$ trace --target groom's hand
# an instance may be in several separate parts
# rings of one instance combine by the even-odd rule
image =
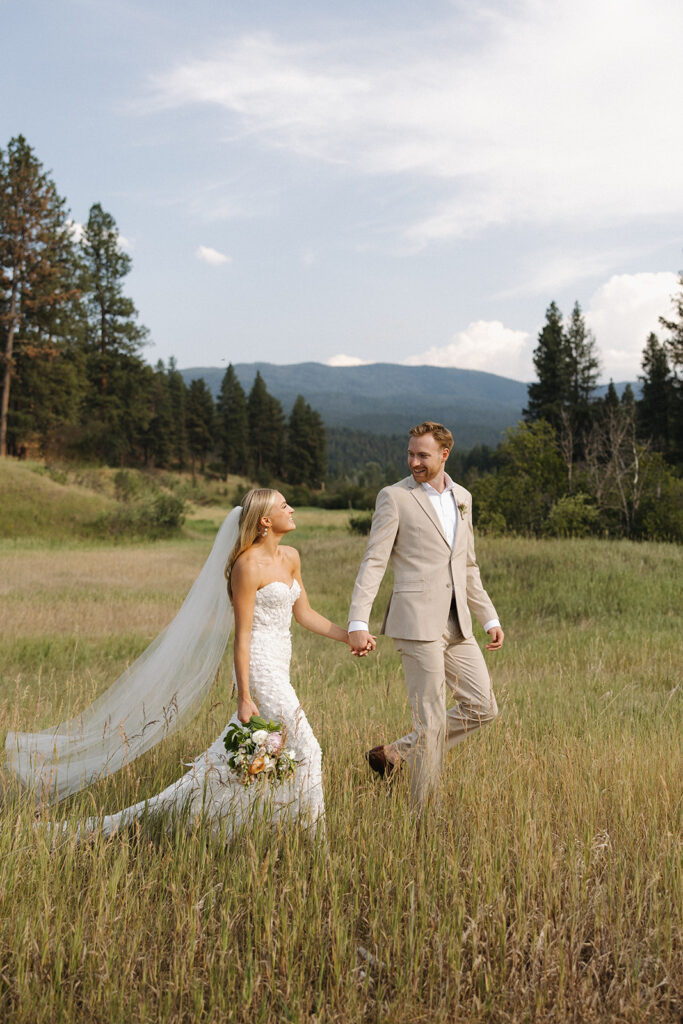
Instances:
[[[348,633],[349,640],[349,644],[352,654],[361,657],[367,653],[374,650],[376,646],[375,638],[366,630],[355,630]]]
[[[486,650],[497,650],[502,647],[504,639],[504,632],[500,626],[494,626],[487,632],[491,638],[490,642],[486,646]]]

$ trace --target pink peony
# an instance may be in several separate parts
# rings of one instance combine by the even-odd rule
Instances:
[[[281,732],[274,732],[269,734],[269,735],[265,742],[265,750],[271,755],[276,757],[281,752],[283,744],[283,740]]]

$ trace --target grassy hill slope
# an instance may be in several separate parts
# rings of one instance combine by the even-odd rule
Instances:
[[[36,463],[22,463],[6,458],[0,460],[0,537],[8,538],[47,537],[58,540],[88,535],[88,525],[100,515],[114,510],[117,503],[112,499],[77,485],[61,483],[50,475],[48,470]]]

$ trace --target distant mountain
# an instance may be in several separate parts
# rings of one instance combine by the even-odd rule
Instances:
[[[312,362],[284,365],[257,362],[233,364],[246,393],[250,390],[257,370],[261,372],[269,392],[279,399],[288,414],[299,393],[314,408],[320,412],[327,426],[360,430],[377,434],[405,434],[411,426],[426,419],[441,421],[453,431],[457,448],[468,449],[477,444],[497,445],[501,439],[501,433],[520,419],[527,400],[527,384],[490,373],[463,369],[422,366],[416,367],[382,363],[353,367],[332,367]],[[215,398],[219,391],[225,367],[192,367],[180,371],[186,383],[202,376]]]

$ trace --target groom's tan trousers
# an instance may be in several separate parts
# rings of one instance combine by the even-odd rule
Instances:
[[[451,614],[442,637],[435,641],[395,639],[395,644],[402,657],[408,696],[412,713],[413,731],[392,744],[411,769],[411,789],[414,806],[419,810],[423,807],[438,784],[445,750],[450,749],[497,716],[498,710],[489,675],[481,649],[474,637],[464,638],[455,615]],[[447,710],[447,696],[456,702]]]

